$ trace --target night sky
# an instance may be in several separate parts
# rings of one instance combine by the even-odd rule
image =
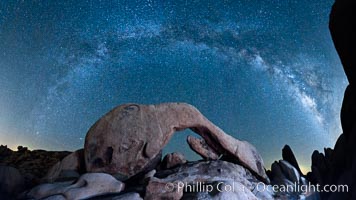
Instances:
[[[281,158],[281,149],[286,143],[291,146],[303,168],[309,165],[313,149],[321,150],[325,147],[332,147],[341,131],[339,116],[343,94],[347,81],[332,42],[328,28],[328,18],[333,0],[280,0],[200,1],[192,0],[152,1],[81,1],[1,0],[0,5],[0,142],[14,148],[18,145],[27,146],[31,149],[64,150],[75,150],[83,147],[85,135],[90,126],[104,114],[117,105],[130,102],[149,104],[165,102],[186,102],[195,106],[209,119],[228,133],[241,140],[246,140],[255,145],[264,158],[267,167],[275,160]],[[185,143],[186,137],[192,131],[185,131],[174,136],[164,152],[181,151],[190,159],[197,158]]]

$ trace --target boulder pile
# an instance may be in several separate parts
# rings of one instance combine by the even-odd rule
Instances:
[[[117,107],[100,118],[89,130],[86,136],[84,148],[71,153],[67,152],[63,153],[60,160],[53,160],[49,163],[51,167],[47,167],[38,184],[30,187],[23,187],[24,183],[22,174],[15,168],[3,167],[0,171],[0,176],[7,180],[17,176],[15,185],[4,184],[1,193],[15,195],[19,199],[44,199],[49,200],[66,199],[70,200],[81,199],[197,199],[265,199],[275,199],[273,191],[256,189],[263,185],[267,187],[270,182],[265,170],[263,160],[256,148],[246,141],[241,141],[227,134],[207,119],[194,106],[184,103],[166,103],[155,105],[123,104]],[[202,138],[188,136],[187,141],[192,150],[202,156],[202,160],[196,161],[187,161],[183,154],[176,152],[167,154],[162,160],[162,150],[169,141],[174,133],[187,128],[191,129]],[[27,149],[19,149],[18,154],[21,152],[26,154]],[[10,155],[6,147],[3,154]],[[231,188],[224,192],[221,188]]]
[[[321,193],[322,199],[334,200],[335,199],[351,200],[356,199],[356,113],[356,60],[355,56],[356,50],[356,2],[352,0],[336,0],[331,11],[329,25],[330,30],[335,47],[339,56],[349,83],[345,91],[341,111],[341,123],[343,131],[336,142],[333,149],[329,148],[325,148],[323,152],[314,151],[312,155],[312,171],[306,176],[315,184],[326,185],[347,186],[347,190],[342,191],[341,189],[337,192]]]

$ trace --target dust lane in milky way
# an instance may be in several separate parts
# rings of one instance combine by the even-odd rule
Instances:
[[[302,165],[307,165],[313,150],[332,146],[340,132],[339,113],[343,92],[347,82],[332,43],[328,29],[328,15],[333,1],[277,0],[264,2],[258,1],[88,1],[64,2],[36,1],[1,1],[0,19],[0,142],[13,146],[20,144],[34,148],[74,150],[83,147],[85,133],[95,121],[118,104],[133,102],[151,104],[165,102],[186,102],[194,105],[212,121],[234,137],[248,141],[256,146],[268,164],[281,157],[281,148],[287,143],[293,148]],[[183,151],[188,158],[195,158],[185,143],[187,131],[175,136],[167,148],[167,152],[176,150]]]

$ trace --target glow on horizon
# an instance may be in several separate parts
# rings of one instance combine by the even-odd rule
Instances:
[[[299,165],[299,167],[303,174],[305,175],[309,172],[311,171],[309,166],[301,165]]]
[[[29,142],[26,142],[22,140],[21,141],[15,138],[11,137],[11,134],[4,134],[4,132],[0,132],[0,145],[5,145],[9,148],[14,151],[17,151],[17,147],[20,146],[26,147],[30,150],[41,149],[41,148],[31,146],[30,144],[29,146]],[[306,175],[309,171],[310,173],[310,166],[307,166],[303,164],[299,164],[299,166],[303,174]],[[200,157],[197,155],[195,153],[193,157],[191,157],[191,160],[196,160]],[[270,169],[270,165],[265,166],[265,167],[270,170]],[[185,134],[182,134],[182,136],[185,136]],[[186,147],[188,147],[188,145],[183,146]],[[46,150],[49,151],[49,149]],[[178,138],[181,139],[183,138]],[[166,153],[168,153],[167,151]],[[276,160],[278,160],[277,158]]]
[[[26,145],[22,145],[18,143],[14,143],[9,141],[10,140],[5,139],[2,137],[0,137],[0,142],[1,140],[0,145],[3,145],[8,147],[8,148],[14,151],[16,151],[18,146],[24,146]]]
[[[5,145],[10,149],[14,151],[17,151],[17,147],[20,146],[26,147],[31,150],[34,149],[29,143],[23,140],[23,138],[22,137],[20,141],[19,138],[17,138],[11,137],[15,134],[3,133],[5,132],[0,132],[0,145]]]

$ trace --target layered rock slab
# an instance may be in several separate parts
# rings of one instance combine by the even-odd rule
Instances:
[[[118,193],[124,190],[125,184],[117,180],[109,174],[101,173],[88,173],[82,175],[77,181],[73,183],[69,183],[63,182],[64,183],[43,184],[36,187],[32,189],[27,195],[28,198],[41,199],[45,198],[52,199],[59,199],[63,198],[69,200],[85,199],[106,194],[114,193]]]
[[[149,184],[156,186],[158,185],[166,187],[148,187],[146,190],[146,196],[150,197],[160,195],[161,199],[168,199],[171,197],[187,199],[225,199],[229,196],[233,199],[262,199],[266,200],[273,199],[273,193],[270,193],[271,189],[267,190],[268,185],[265,185],[258,180],[250,171],[239,165],[225,161],[217,160],[215,161],[203,161],[186,163],[167,175],[167,173],[163,171],[159,172],[151,179]],[[214,191],[208,191],[208,186],[209,184]],[[219,186],[220,190],[216,190]],[[264,186],[267,188],[260,188]]]

